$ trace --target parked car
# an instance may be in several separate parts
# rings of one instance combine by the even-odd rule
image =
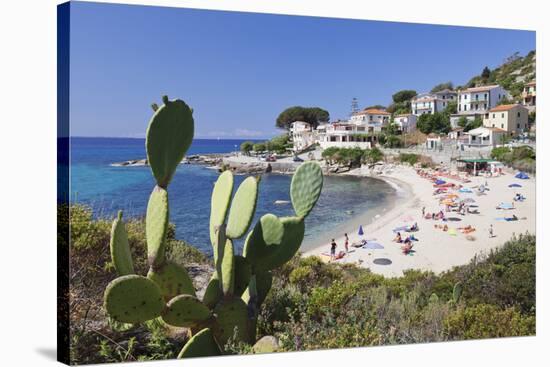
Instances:
[[[267,162],[274,162],[278,159],[275,156],[271,155],[272,156],[268,156],[266,159]]]
[[[304,160],[298,156],[294,156],[293,158],[293,162],[304,162]]]

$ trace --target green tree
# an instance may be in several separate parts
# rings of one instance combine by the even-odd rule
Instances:
[[[451,101],[453,102],[449,102],[445,108],[444,113],[448,114],[449,115],[458,113],[457,112],[457,102],[455,101]]]
[[[464,132],[466,132],[482,126],[483,124],[482,118],[479,116],[477,116],[473,119],[475,120],[469,120],[464,126]]]
[[[451,81],[447,81],[449,82],[446,82],[438,84],[432,88],[430,92],[433,93],[448,89],[453,90],[453,84]]]
[[[491,70],[486,66],[485,66],[481,74],[482,79],[487,80],[491,75]]]
[[[241,151],[247,155],[248,155],[251,153],[249,152],[253,150],[254,143],[251,141],[246,141],[242,143],[241,142],[240,149]]]
[[[424,114],[419,117],[417,123],[417,129],[425,134],[434,133],[448,133],[451,129],[451,127],[448,114],[440,112],[437,112],[433,114]]]
[[[378,148],[377,147],[373,147],[373,148],[365,150],[363,156],[363,161],[368,164],[373,164],[382,160],[383,160],[384,156],[383,152]]]
[[[392,100],[396,103],[400,103],[409,101],[418,94],[415,90],[401,90],[392,95]]]
[[[386,109],[386,107],[382,105],[378,104],[370,106],[369,106],[364,109],[382,109],[382,110]]]
[[[257,143],[253,145],[253,151],[256,152],[261,152],[266,150],[266,144],[264,143]]]
[[[303,121],[311,124],[315,129],[318,125],[323,122],[328,122],[330,117],[328,111],[325,110],[318,107],[310,107],[294,106],[286,109],[280,113],[276,120],[276,127],[280,128],[289,129],[292,122],[299,121]]]

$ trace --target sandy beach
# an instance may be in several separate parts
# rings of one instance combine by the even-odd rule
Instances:
[[[440,204],[440,195],[434,195],[435,188],[429,179],[419,176],[413,167],[398,165],[377,177],[397,185],[406,193],[393,208],[374,219],[357,217],[350,220],[363,225],[364,236],[358,235],[358,227],[348,233],[349,239],[349,253],[342,258],[334,261],[338,263],[354,263],[370,269],[375,273],[390,277],[401,276],[406,269],[430,270],[437,273],[447,270],[455,266],[466,264],[477,254],[483,253],[501,245],[515,235],[526,232],[535,233],[535,202],[535,179],[516,179],[513,171],[507,171],[498,177],[470,177],[471,182],[465,183],[445,177],[440,177],[447,182],[472,189],[472,193],[464,193],[449,189],[447,193],[459,194],[458,201],[468,198],[475,200],[471,205],[471,211],[479,210],[479,214],[461,214],[454,212],[445,212],[445,205]],[[396,235],[393,229],[416,223],[420,229],[413,234],[419,240],[414,242],[413,252],[405,256],[401,249],[402,244],[393,241]],[[330,240],[335,237],[337,245],[336,253],[344,250],[344,233],[327,233],[326,242],[304,252],[303,256],[317,255],[328,261],[330,257],[323,255],[330,252]],[[384,249],[368,249],[351,247],[353,243],[361,243],[361,239],[381,244]],[[447,221],[426,219],[421,215],[423,206],[426,213],[444,211]],[[489,190],[483,195],[476,195],[477,187],[487,184]],[[509,210],[497,209],[498,204],[503,203],[513,203],[514,208]],[[380,258],[392,260],[390,265],[378,265],[373,261]],[[458,229],[470,225],[476,230],[466,235]],[[519,202],[513,200],[515,193],[521,193],[527,200]],[[449,227],[446,232],[433,226],[445,224]],[[496,218],[511,218],[514,214],[519,219],[514,222]],[[521,184],[521,188],[509,188],[512,183]],[[489,229],[492,223],[494,236],[490,238]],[[412,233],[400,231],[403,238]],[[349,174],[361,175],[360,169]],[[467,235],[475,237],[473,241],[466,239]]]

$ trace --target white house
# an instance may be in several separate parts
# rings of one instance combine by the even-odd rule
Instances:
[[[449,89],[445,89],[434,93],[423,93],[418,95],[411,100],[411,105],[412,113],[417,116],[428,113],[431,114],[444,111],[450,102],[456,101],[457,93]]]
[[[315,135],[311,125],[309,123],[302,121],[295,121],[290,126],[290,133],[293,144],[293,149],[296,153],[303,150],[315,143]]]
[[[333,123],[331,124],[327,124],[319,125],[316,130],[317,141],[323,150],[330,147],[348,148],[357,147],[363,149],[367,149],[371,147],[372,136],[368,136],[368,129],[367,124],[349,123]]]
[[[412,132],[416,130],[417,116],[411,113],[412,114],[405,114],[395,115],[394,118],[394,123],[398,125],[400,130],[404,133],[408,133]]]
[[[471,130],[464,134],[468,134],[468,145],[471,146],[482,147],[495,146],[502,143],[504,136],[508,133],[504,130],[499,128],[493,127],[487,127],[483,126],[478,128]]]
[[[516,135],[528,131],[528,117],[529,111],[525,106],[518,104],[506,104],[497,106],[489,110],[483,121],[483,126],[488,127],[499,128],[511,135]]]
[[[458,115],[473,119],[477,115],[484,115],[492,108],[496,107],[501,100],[504,99],[510,98],[509,93],[499,85],[488,85],[490,86],[485,86],[469,88],[458,91],[457,109]]]

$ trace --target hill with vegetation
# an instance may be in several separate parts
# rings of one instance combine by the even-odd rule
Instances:
[[[518,52],[506,58],[501,65],[492,70],[486,66],[479,75],[472,77],[463,87],[472,87],[498,84],[505,88],[512,96],[514,100],[520,100],[522,91],[525,84],[536,79],[536,51],[532,50],[526,56],[520,56]]]
[[[535,237],[528,234],[512,239],[499,249],[473,259],[470,263],[441,274],[417,271],[409,271],[399,278],[385,278],[353,264],[327,264],[316,257],[302,258],[298,256],[275,271],[273,287],[261,309],[257,325],[258,336],[273,335],[277,337],[282,351],[414,343],[528,335],[535,335]],[[116,275],[109,253],[111,218],[95,219],[91,209],[81,205],[71,206],[70,259],[71,357],[73,364],[173,359],[189,338],[187,329],[168,326],[160,318],[137,325],[121,324],[109,319],[102,306],[104,288]],[[212,261],[193,247],[174,238],[174,227],[170,226],[167,255],[173,261],[187,268],[199,293],[203,290],[213,270]],[[145,223],[143,218],[127,220],[128,239],[135,259],[145,258]],[[249,345],[237,344],[229,341],[224,347],[226,354],[244,354],[253,352]],[[146,271],[147,264],[143,261],[134,264],[139,270]],[[62,240],[57,246],[68,246]]]

